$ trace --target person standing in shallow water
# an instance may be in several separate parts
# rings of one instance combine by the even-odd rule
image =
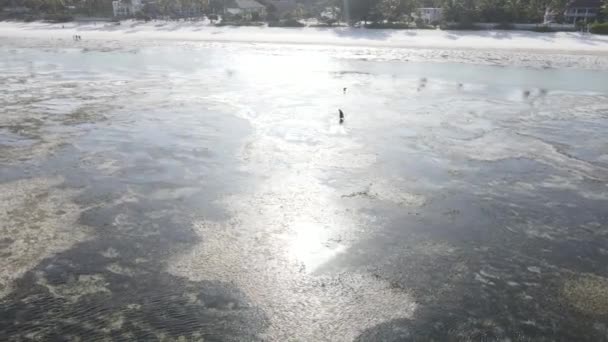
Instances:
[[[342,124],[343,124],[344,120],[344,114],[341,109],[338,109],[339,113],[339,123]],[[346,94],[347,88],[345,87],[343,87],[343,94]]]

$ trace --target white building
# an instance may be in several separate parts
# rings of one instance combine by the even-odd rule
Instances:
[[[578,21],[591,22],[595,19],[600,12],[602,6],[602,2],[598,0],[574,0],[569,3],[565,12],[564,15],[565,22],[574,23]]]
[[[332,20],[336,21],[339,20],[340,16],[340,8],[338,7],[327,7],[321,12],[320,17],[324,20]]]
[[[442,8],[430,7],[425,7],[421,8],[417,8],[416,16],[421,19],[425,24],[429,24],[438,23],[442,20],[443,11]]]
[[[563,14],[564,22],[569,23],[575,23],[580,21],[585,22],[593,22],[602,9],[602,2],[599,0],[571,0],[567,5]],[[549,8],[545,11],[544,19],[544,23],[552,23],[556,21],[557,17],[557,13],[553,9]]]
[[[141,11],[143,7],[141,0],[125,0],[127,1],[120,0],[112,1],[113,13],[114,17],[128,17],[133,15],[136,13]]]

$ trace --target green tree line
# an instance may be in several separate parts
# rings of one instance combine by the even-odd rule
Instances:
[[[406,21],[413,20],[411,15],[417,7],[443,7],[443,20],[451,22],[465,23],[482,22],[511,23],[542,23],[546,8],[550,8],[556,13],[558,21],[569,0],[436,0],[432,1],[418,0],[346,0],[331,0],[331,5],[340,7],[343,19],[351,22],[370,21]]]
[[[420,7],[443,7],[443,21],[465,23],[482,22],[511,23],[535,23],[542,22],[546,8],[552,8],[557,15],[558,22],[569,0],[298,0],[298,11],[290,14],[297,19],[308,17],[318,16],[329,8],[336,10],[338,17],[334,19],[350,23],[365,22],[409,22],[414,20],[413,13]],[[0,0],[1,7],[23,6],[35,11],[47,13],[58,13],[65,12],[68,5],[78,12],[93,16],[98,15],[112,15],[112,0]],[[144,6],[144,12],[156,16],[170,16],[189,8],[197,8],[197,13],[212,14],[221,14],[224,8],[232,5],[233,0],[158,0]],[[268,6],[268,12],[272,14],[272,5],[270,0],[258,0]]]

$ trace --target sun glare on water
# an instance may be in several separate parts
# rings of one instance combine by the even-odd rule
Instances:
[[[293,233],[289,235],[287,251],[288,249],[290,256],[300,262],[307,272],[311,272],[343,251],[347,248],[336,240],[332,240],[329,236],[328,231],[332,231],[331,227],[326,227],[322,224],[318,222],[308,221],[297,221],[291,226]]]
[[[319,83],[329,79],[327,76],[323,77],[320,75],[327,75],[327,71],[332,63],[331,57],[321,54],[313,54],[309,52],[302,51],[301,54],[279,55],[277,50],[277,55],[270,56],[261,54],[252,54],[240,56],[236,62],[238,69],[246,75],[259,82],[267,80],[284,80],[302,87],[316,87]]]

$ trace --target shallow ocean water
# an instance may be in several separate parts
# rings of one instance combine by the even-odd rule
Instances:
[[[319,49],[188,46],[161,44],[133,49],[5,48],[0,59],[0,182],[0,252],[3,257],[0,279],[0,339],[5,340],[139,340],[470,341],[608,341],[607,272],[608,137],[608,85],[605,71],[542,69],[448,63],[431,63],[333,57]],[[344,125],[338,124],[338,107],[346,113]]]

